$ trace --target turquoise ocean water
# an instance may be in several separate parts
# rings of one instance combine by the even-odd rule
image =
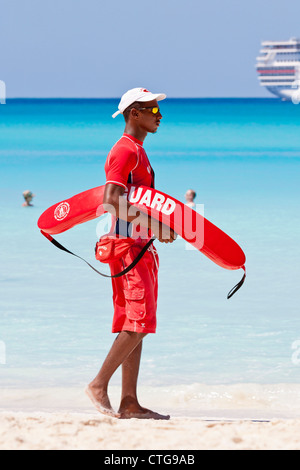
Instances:
[[[247,258],[247,279],[241,290],[230,300],[226,299],[227,292],[242,277],[242,272],[223,270],[196,251],[187,250],[182,239],[166,246],[156,243],[160,257],[158,332],[145,338],[139,382],[146,387],[170,387],[178,392],[192,389],[191,396],[199,398],[206,386],[219,387],[250,383],[262,386],[284,384],[285,392],[300,383],[299,246],[300,224],[299,220],[300,106],[271,99],[172,99],[161,103],[163,118],[158,134],[146,137],[145,148],[156,174],[156,187],[183,201],[186,189],[193,188],[197,193],[196,203],[204,204],[205,216],[235,239],[244,250]],[[0,374],[2,387],[8,389],[42,387],[82,387],[96,374],[114,338],[111,332],[112,306],[110,281],[98,276],[79,260],[57,250],[40,235],[36,225],[39,215],[52,204],[105,182],[104,163],[109,150],[122,134],[124,126],[123,117],[111,119],[119,100],[9,100],[0,109],[1,268],[0,277]],[[56,237],[65,245],[94,264],[94,246],[102,226],[97,219]],[[35,193],[34,208],[22,208],[22,193],[27,188]],[[120,378],[118,372],[111,383],[118,386]],[[98,264],[106,272],[107,266]]]

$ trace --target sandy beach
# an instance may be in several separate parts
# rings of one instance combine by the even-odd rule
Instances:
[[[201,450],[205,449],[228,450],[269,450],[273,449],[300,450],[300,416],[293,411],[296,398],[299,394],[299,387],[289,385],[290,394],[281,386],[256,386],[248,384],[223,387],[181,387],[181,394],[175,394],[173,389],[141,388],[142,402],[158,412],[171,414],[170,421],[140,420],[136,419],[121,420],[104,416],[95,410],[81,388],[71,389],[56,388],[42,389],[1,389],[0,394],[0,450],[7,450],[166,450]],[[118,402],[119,387],[111,387],[112,402],[115,410]],[[286,401],[279,398],[280,390]],[[272,400],[266,400],[272,395]],[[287,405],[288,400],[292,406]]]
[[[167,422],[151,420],[147,421],[134,419],[130,420],[118,420],[93,413],[89,414],[63,413],[39,413],[1,412],[0,417],[0,450],[7,450],[177,450],[203,450],[207,449],[226,450],[269,450],[273,449],[300,450],[300,420],[272,420],[268,422],[241,420],[230,421],[226,420],[213,421],[196,418],[174,418]]]

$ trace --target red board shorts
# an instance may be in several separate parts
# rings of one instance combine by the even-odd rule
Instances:
[[[114,313],[112,328],[112,332],[129,331],[143,333],[156,333],[156,319],[158,288],[158,275],[159,261],[156,249],[151,245],[136,266],[126,274],[118,278],[112,278]],[[101,239],[96,248],[96,258],[101,261],[109,264],[112,275],[119,273],[134,261],[148,240],[140,238],[136,240],[132,239],[111,238],[107,237],[105,240]]]

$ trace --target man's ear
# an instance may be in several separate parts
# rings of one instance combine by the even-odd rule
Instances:
[[[139,116],[139,112],[136,108],[132,108],[134,109],[131,109],[130,114],[133,119],[137,119]]]

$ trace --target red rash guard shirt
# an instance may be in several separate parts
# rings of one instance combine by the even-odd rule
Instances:
[[[126,189],[128,184],[143,185],[154,188],[154,172],[151,166],[142,142],[130,135],[124,133],[122,137],[113,147],[108,155],[104,168],[106,175],[106,184],[111,183],[124,187]],[[110,232],[127,237],[130,237],[132,230],[132,224],[113,217],[112,223],[112,228]]]

